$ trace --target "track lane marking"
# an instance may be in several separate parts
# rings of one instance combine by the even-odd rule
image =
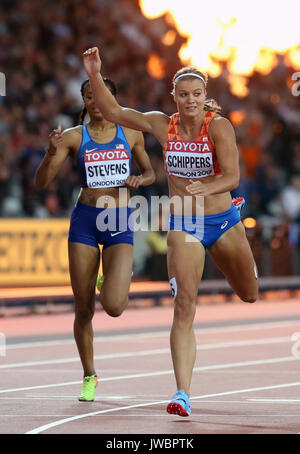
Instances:
[[[75,421],[76,420],[98,415],[108,413],[132,409],[134,408],[145,407],[156,405],[165,404],[169,402],[169,400],[165,400],[152,403],[142,404],[138,404],[127,406],[104,410],[77,415],[50,423],[25,432],[25,434],[37,434],[66,423]],[[300,386],[300,382],[290,383],[284,384],[252,388],[248,388],[240,390],[236,390],[218,393],[202,395],[193,397],[189,400],[198,400],[213,397],[238,394],[243,393],[275,389],[281,389],[296,386]]]
[[[194,372],[215,370],[232,368],[237,367],[245,367],[254,365],[273,364],[285,362],[295,361],[299,361],[299,357],[289,356],[287,357],[283,357],[260,360],[220,364],[213,365],[207,366],[203,366],[194,368]],[[174,373],[173,369],[169,370],[161,371],[135,374],[131,374],[120,376],[109,377],[103,378],[99,378],[99,382],[116,381],[126,379],[138,378],[142,378],[166,375]],[[82,384],[82,380],[78,381],[74,381],[59,383],[45,385],[41,385],[26,387],[0,390],[0,394],[12,392],[32,390],[33,389],[44,389],[56,387],[69,386],[73,385]]]
[[[278,337],[257,339],[253,340],[235,341],[231,341],[208,344],[200,345],[197,346],[197,351],[215,349],[262,345],[264,345],[291,342],[291,336],[287,337]],[[165,354],[170,354],[170,347],[162,349],[155,349],[131,352],[115,353],[108,354],[94,355],[94,360],[115,359],[154,355]],[[0,369],[9,369],[22,367],[26,367],[46,365],[63,364],[75,362],[80,362],[79,356],[74,357],[57,359],[55,360],[47,360],[26,362],[5,364],[0,365]]]
[[[245,331],[266,328],[270,329],[275,328],[293,326],[297,325],[300,326],[300,320],[296,321],[268,322],[257,323],[253,323],[220,327],[196,328],[195,331],[196,334],[209,333]],[[160,337],[165,335],[169,335],[170,331],[168,330],[163,330],[158,332],[140,333],[121,334],[102,336],[95,336],[94,342],[102,342],[123,340],[141,338],[151,338]],[[6,345],[7,350],[22,348],[31,348],[49,346],[66,345],[75,343],[74,338],[70,339],[42,341],[26,342],[11,344]]]

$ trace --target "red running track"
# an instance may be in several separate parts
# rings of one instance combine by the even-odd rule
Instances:
[[[169,347],[169,330],[172,320],[172,309],[168,307],[156,307],[144,309],[128,309],[120,318],[111,318],[101,311],[96,312],[94,319],[95,339],[95,363],[100,380],[95,401],[90,403],[78,402],[77,398],[81,385],[82,371],[72,334],[73,314],[43,315],[4,318],[0,320],[2,340],[6,339],[6,351],[2,347],[0,359],[0,434],[240,434],[296,434],[300,432],[300,346],[297,341],[300,330],[300,305],[297,299],[275,302],[260,301],[254,304],[234,303],[198,306],[195,324],[198,349],[191,390],[192,416],[184,418],[166,413],[166,405],[176,389]]]

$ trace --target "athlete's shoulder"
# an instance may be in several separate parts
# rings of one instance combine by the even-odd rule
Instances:
[[[214,116],[212,116],[210,123],[210,127],[215,128],[226,127],[224,128],[232,127],[232,124],[229,119],[223,116],[216,112]]]
[[[234,136],[234,130],[233,126],[231,122],[228,118],[224,117],[217,113],[212,119],[212,120],[209,125],[209,134],[214,138],[219,137],[223,137],[227,136],[228,137]]]
[[[226,121],[230,122],[227,118],[223,116],[219,113],[217,112],[213,112],[212,120],[228,120]]]
[[[83,125],[77,125],[77,126],[65,129],[62,134],[70,137],[76,135],[80,134],[81,136],[82,132]]]
[[[78,147],[78,145],[81,141],[82,135],[82,125],[79,125],[74,127],[68,128],[63,131],[62,136],[63,142],[67,145],[71,147],[73,146]]]

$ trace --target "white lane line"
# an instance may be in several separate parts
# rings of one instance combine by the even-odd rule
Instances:
[[[265,328],[271,329],[274,328],[294,326],[300,326],[300,321],[284,321],[280,322],[272,322],[254,323],[221,327],[195,328],[195,334],[209,333],[230,332],[254,330]],[[106,342],[142,338],[151,338],[160,337],[165,335],[169,335],[169,329],[157,332],[141,333],[135,333],[120,335],[96,336],[95,335],[94,342]],[[43,341],[25,342],[13,344],[8,344],[5,349],[8,350],[23,348],[32,348],[48,346],[66,345],[75,343],[74,338],[70,339],[60,340]]]
[[[121,401],[128,401],[133,400],[137,402],[151,402],[155,400],[147,398],[149,399],[143,398],[143,399],[133,396],[126,398],[125,398],[121,396],[113,396],[107,395],[109,396],[102,396],[95,398],[94,402],[102,402],[102,403],[106,401],[110,402],[114,400]],[[29,400],[35,400],[42,401],[40,400],[55,401],[73,401],[74,403],[74,395],[70,396],[63,396],[59,395],[53,396],[40,396],[34,395],[36,396],[28,397],[29,396],[22,397],[22,401]],[[20,397],[16,397],[6,396],[4,397],[0,397],[0,400],[19,400],[20,402]],[[0,417],[4,415],[0,414]]]
[[[94,360],[113,359],[125,358],[141,356],[156,355],[160,354],[169,353],[170,349],[164,348],[166,349],[155,349],[135,352],[113,353],[110,354],[94,355]],[[59,364],[63,364],[75,362],[80,362],[79,356],[59,359],[55,360],[49,360],[19,363],[15,363],[0,365],[0,369],[8,369],[13,368],[34,366]]]
[[[110,409],[93,412],[88,413],[74,416],[56,421],[36,428],[25,433],[28,434],[38,434],[45,431],[63,424],[88,417],[94,416],[106,413],[109,413],[126,410],[134,408],[145,407],[162,404],[168,403],[169,399],[152,403],[138,404]],[[203,399],[211,397],[218,397],[227,395],[231,395],[243,393],[260,391],[264,390],[279,389],[291,387],[296,386],[300,386],[300,382],[291,383],[269,386],[244,389],[211,394],[196,396],[191,398],[191,400]]]
[[[295,417],[300,418],[300,413],[293,414],[285,413],[266,413],[268,414],[260,413],[250,413],[233,415],[232,413],[228,414],[224,413],[220,414],[210,413],[209,415],[206,413],[197,413],[197,417],[213,418],[220,417],[229,417],[233,418],[246,417],[250,418],[251,417]],[[64,417],[71,417],[75,415],[69,414],[62,414],[56,413],[54,414],[1,414],[0,418],[20,418],[20,416],[23,418],[30,418],[35,417],[35,418]],[[153,417],[159,417],[166,418],[165,412],[155,413],[151,412],[151,414],[147,413],[121,414],[116,415],[112,414],[106,414],[105,417],[120,418],[136,418],[145,417],[149,418],[153,421]],[[203,400],[205,401],[201,401],[206,404],[206,403],[211,401]],[[219,400],[217,401],[213,401],[218,403],[223,402]],[[102,416],[101,414],[93,416]],[[151,404],[155,405],[156,401]],[[228,403],[232,403],[229,400]]]
[[[262,413],[254,413],[248,414],[250,413],[242,414],[240,413],[236,415],[223,413],[219,414],[210,413],[209,415],[206,413],[197,413],[197,418],[202,417],[216,419],[214,418],[221,417],[219,418],[228,417],[233,419],[241,417],[252,418],[262,417],[267,418],[279,417],[283,418],[287,417],[288,418],[295,417],[300,418],[300,413],[294,414],[270,413],[266,414]],[[126,419],[130,417],[134,418],[147,417],[153,421],[153,417],[159,417],[166,418],[165,412],[159,413],[159,414],[151,412],[151,414],[143,414],[141,413],[128,415],[128,414],[123,415],[109,414],[106,413],[105,418],[110,417],[119,419],[121,416]],[[71,417],[73,415],[61,415],[59,414],[55,415],[20,415],[23,417],[42,416],[50,417],[56,416],[58,417],[63,416],[67,416]],[[104,415],[98,414],[100,415],[93,415],[100,417]],[[19,415],[14,415],[17,416],[21,417]],[[5,417],[7,415],[2,415]],[[205,403],[208,401],[204,401]]]
[[[220,364],[198,367],[194,368],[194,372],[215,370],[232,368],[239,367],[245,367],[254,365],[273,364],[285,362],[295,361],[299,361],[299,357],[290,356],[288,357],[283,357],[260,360],[230,363]],[[165,370],[163,371],[151,372],[147,373],[131,374],[120,376],[109,377],[103,378],[100,377],[100,382],[113,381],[128,379],[142,378],[158,376],[173,374],[173,370]],[[43,389],[74,385],[81,384],[82,380],[76,381],[34,386],[18,388],[6,389],[0,390],[1,394],[5,393],[21,391],[26,391],[34,389]]]
[[[53,414],[21,414],[23,415],[17,414],[11,414],[9,415],[5,414],[1,414],[1,417],[6,418],[11,417],[16,418],[14,417],[19,417],[21,416],[22,418],[29,417],[29,418],[33,417],[37,418],[36,417],[40,418],[47,417],[51,417],[60,416],[65,417],[70,416],[72,415],[66,414],[57,415]],[[3,431],[1,434],[2,435]]]
[[[286,417],[290,418],[293,417],[300,418],[300,413],[295,414],[269,413],[266,414],[262,413],[250,413],[242,414],[240,413],[236,415],[223,413],[221,414],[210,413],[209,415],[206,413],[197,413],[197,418],[201,417],[210,418],[214,418],[219,417],[221,418],[226,417],[233,418],[245,417],[249,418],[266,417],[270,418],[277,417],[285,418]],[[151,414],[147,413],[143,414],[142,413],[134,414],[125,414],[123,415],[105,414],[105,418],[110,416],[110,417],[118,419],[122,417],[127,419],[128,418],[136,418],[147,417],[153,421],[153,417],[159,417],[166,418],[165,412],[158,413],[154,414],[152,411]],[[58,417],[72,417],[71,414],[25,414],[19,415],[21,414],[10,415],[4,414],[0,416],[4,418],[13,417],[17,417],[28,418],[37,417],[41,418]],[[92,415],[101,417],[103,415],[99,414],[100,415]],[[207,403],[206,399],[203,403]],[[156,406],[156,403],[151,404]],[[120,408],[123,409],[123,407]]]
[[[265,402],[272,403],[300,403],[300,399],[279,399],[261,398],[257,398],[255,399],[248,399],[248,401],[259,403],[267,403]]]
[[[237,341],[224,342],[200,345],[197,346],[197,350],[205,350],[225,348],[241,347],[248,346],[265,345],[281,343],[291,343],[291,336],[287,337],[278,337],[257,339],[253,340]],[[98,355],[94,355],[94,360],[98,360],[115,359],[154,355],[166,354],[170,354],[170,348],[165,348],[163,349],[155,349],[132,352],[115,353]],[[25,362],[4,364],[0,365],[0,369],[8,369],[22,367],[26,367],[46,365],[63,364],[75,362],[79,362],[79,356],[59,359],[53,360],[48,360]]]

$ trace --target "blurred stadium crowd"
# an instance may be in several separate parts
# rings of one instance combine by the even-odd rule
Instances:
[[[6,97],[0,97],[0,217],[69,217],[80,188],[78,172],[68,160],[54,182],[45,191],[37,191],[33,184],[34,173],[45,152],[49,132],[60,123],[64,129],[78,124],[82,105],[80,86],[86,78],[82,62],[82,52],[92,45],[102,49],[103,73],[114,80],[118,88],[119,103],[142,111],[159,110],[172,115],[176,107],[170,94],[172,76],[182,65],[177,52],[186,39],[178,35],[171,45],[163,45],[162,38],[172,26],[164,17],[149,21],[140,12],[137,0],[120,0],[116,2],[108,0],[43,0],[0,0],[0,71],[6,75]],[[230,118],[235,128],[241,159],[241,179],[239,188],[233,192],[233,196],[244,196],[247,203],[243,217],[253,217],[263,245],[270,246],[280,227],[293,250],[299,251],[300,202],[300,97],[292,96],[290,82],[293,69],[285,65],[283,57],[278,56],[278,66],[267,76],[256,73],[248,80],[249,95],[241,98],[231,94],[226,67],[218,78],[209,78],[208,95],[216,99],[223,109],[223,115]],[[140,193],[146,196],[169,194],[164,172],[160,146],[153,137],[145,135],[146,147],[156,173],[156,183]],[[145,273],[147,268],[147,255],[165,254],[165,239],[142,237],[139,241],[148,245],[139,249],[136,265],[137,273]],[[147,70],[149,54],[155,52],[164,63],[165,76],[161,79],[152,77]],[[292,273],[300,272],[297,260],[292,266]]]

